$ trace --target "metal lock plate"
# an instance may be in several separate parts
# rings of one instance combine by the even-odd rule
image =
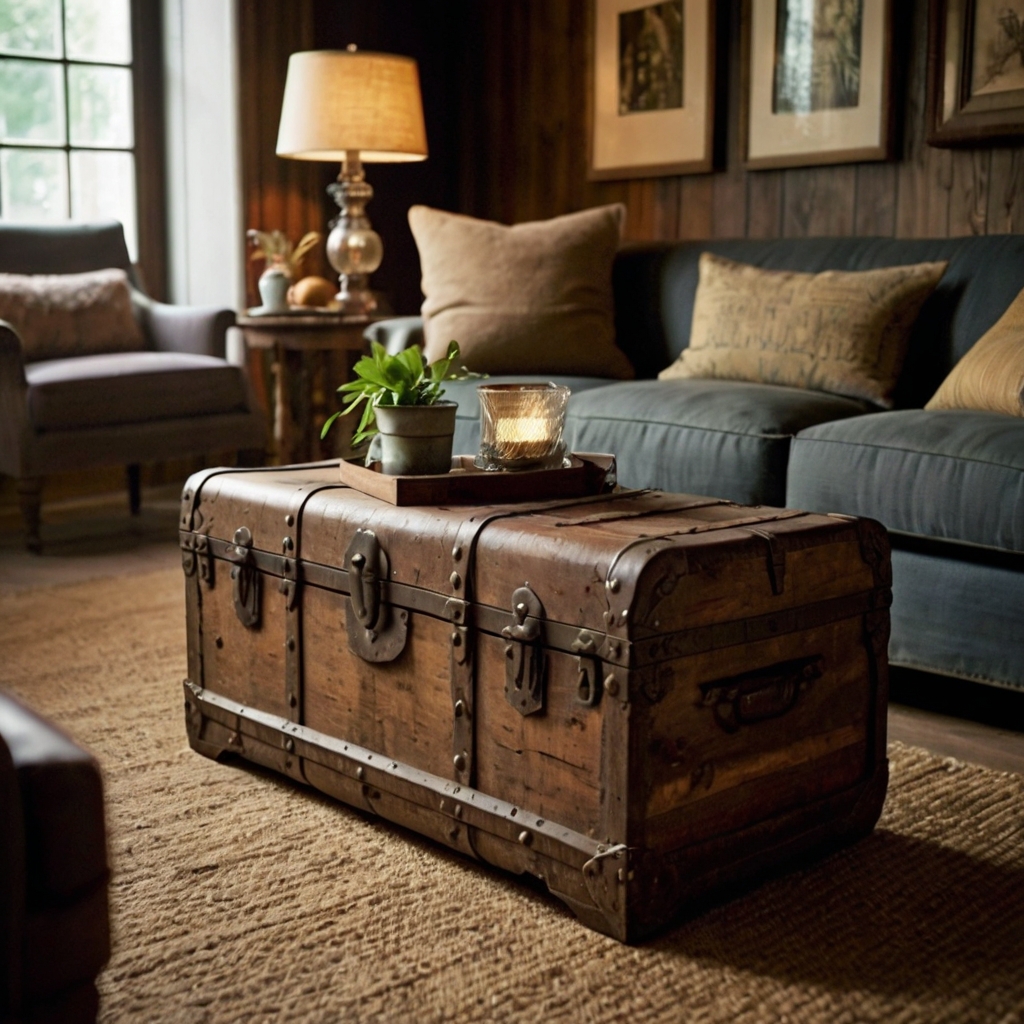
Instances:
[[[576,699],[579,704],[588,707],[594,707],[600,702],[602,687],[602,676],[601,661],[597,654],[600,639],[588,630],[582,630],[577,638],[572,644],[572,650],[577,653],[577,690]]]
[[[233,599],[235,611],[240,622],[247,628],[256,629],[259,625],[262,582],[261,575],[252,558],[252,548],[253,538],[250,530],[243,526],[235,531],[232,547],[228,549],[227,557],[234,564],[231,570],[231,578],[233,582]]]
[[[511,706],[525,716],[542,710],[544,705],[544,688],[546,679],[547,659],[543,644],[542,625],[544,610],[539,598],[527,585],[516,590],[512,596],[513,625],[504,628],[501,633],[506,639],[506,675],[505,696]]]
[[[346,605],[346,623],[350,647],[358,656],[369,662],[388,662],[396,659],[404,649],[407,637],[408,613],[405,609],[393,609],[386,603],[386,591],[389,574],[389,561],[375,534],[369,530],[358,529],[345,554],[344,567],[349,575],[349,595]]]

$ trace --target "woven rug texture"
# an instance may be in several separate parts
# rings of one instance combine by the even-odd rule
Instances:
[[[163,572],[32,591],[0,600],[0,683],[94,750],[104,769],[111,861],[112,960],[100,979],[102,1021],[502,1022],[517,1021],[841,1024],[976,1022],[1024,1024],[1024,778],[934,757],[918,749],[891,745],[892,782],[882,819],[874,835],[817,864],[777,878],[639,947],[626,947],[582,927],[558,901],[515,878],[468,861],[423,839],[263,771],[211,761],[189,750],[185,736],[181,682],[186,672],[183,586],[180,572]]]

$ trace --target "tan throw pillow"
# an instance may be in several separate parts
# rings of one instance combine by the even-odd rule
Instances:
[[[465,365],[472,370],[495,374],[561,374],[632,379],[634,372],[625,354],[615,344],[611,279],[612,262],[618,246],[625,209],[619,203],[537,222],[508,226],[414,205],[409,211],[409,222],[421,257],[425,351],[428,362],[444,356],[451,339],[459,342]]]
[[[144,346],[144,338],[134,315],[127,275],[121,269],[105,269],[86,273],[59,275],[30,275],[0,274],[0,318],[10,323],[19,334],[26,362],[110,352],[141,350]]]
[[[1024,415],[1024,290],[1022,290],[999,319],[971,348],[957,363],[925,407],[929,410],[944,409],[967,409],[997,412],[1019,417]]]
[[[726,378],[808,388],[866,400],[890,409],[892,392],[905,357],[910,330],[922,306],[942,276],[947,264],[938,262],[854,272],[828,271],[816,274],[765,270],[706,253],[701,256],[689,348],[685,349],[677,361],[659,374],[660,379],[685,378]]]

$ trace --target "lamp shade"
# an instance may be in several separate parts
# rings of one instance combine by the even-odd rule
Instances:
[[[417,64],[413,59],[394,55],[350,50],[298,52],[290,55],[276,150],[278,156],[300,159],[339,162],[351,151],[358,151],[363,162],[400,162],[426,159],[427,145]]]

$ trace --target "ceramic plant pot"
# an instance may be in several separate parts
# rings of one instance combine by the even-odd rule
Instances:
[[[270,267],[263,272],[259,278],[258,285],[262,306],[262,311],[266,313],[274,313],[287,312],[289,308],[287,296],[291,281],[288,275],[282,270],[276,267]]]
[[[450,470],[457,403],[442,401],[429,406],[408,406],[376,407],[376,419],[382,472],[389,475],[425,475],[446,473]]]

